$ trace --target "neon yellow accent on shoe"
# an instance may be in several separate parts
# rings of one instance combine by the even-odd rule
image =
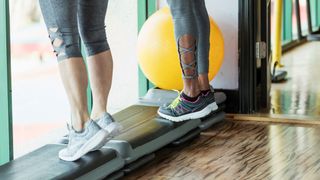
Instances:
[[[181,101],[181,97],[180,99],[181,92],[178,92],[178,97],[174,100],[172,102],[169,106],[169,108],[176,108],[179,104]]]

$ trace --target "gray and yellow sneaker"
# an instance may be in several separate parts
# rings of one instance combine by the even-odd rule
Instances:
[[[205,117],[211,113],[215,109],[217,109],[217,106],[215,102],[210,99],[209,101],[209,96],[205,96],[203,95],[199,96],[197,100],[195,102],[191,102],[183,98],[181,94],[179,94],[179,96],[168,106],[165,105],[160,107],[158,111],[158,114],[162,117],[169,120],[176,122],[184,121],[186,120],[197,119]]]
[[[69,128],[69,135],[68,137],[69,139],[67,148],[65,148],[59,151],[59,158],[66,161],[75,161],[82,157],[84,155],[91,151],[93,151],[101,148],[108,140],[109,133],[103,129],[93,121],[89,119],[85,124],[84,130],[80,133],[75,131],[73,128]]]
[[[206,100],[207,104],[213,104],[214,102],[214,109],[213,107],[212,112],[214,112],[218,110],[218,105],[216,103],[215,98],[214,91],[211,90],[207,92],[208,93],[202,94],[202,95],[205,100]]]
[[[96,120],[97,123],[100,127],[109,132],[109,139],[110,139],[120,134],[123,128],[122,125],[115,121],[111,115],[109,113],[105,112],[103,115],[103,116]]]

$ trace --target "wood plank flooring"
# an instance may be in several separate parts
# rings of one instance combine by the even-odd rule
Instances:
[[[305,125],[320,125],[320,117],[312,116],[293,115],[281,114],[269,114],[257,113],[255,114],[226,114],[226,119],[230,120],[245,121],[265,122],[285,124],[293,124],[300,125],[298,124]]]
[[[123,178],[131,180],[136,179],[171,179],[176,180],[181,179],[185,180],[192,179],[229,179],[277,179],[281,180],[292,179],[299,179],[316,180],[320,179],[320,126],[301,126],[289,125],[234,121],[227,120],[218,124],[202,134],[197,138],[183,146],[177,147],[167,147],[160,150],[156,153],[156,159],[144,166]]]
[[[156,153],[156,159],[134,172],[124,177],[123,179],[136,180],[152,179],[167,180],[187,180],[191,179],[198,180],[205,179],[212,180],[217,179],[236,180],[243,179],[298,180],[320,180],[320,85],[319,81],[320,73],[320,62],[318,57],[320,57],[320,42],[311,42],[303,45],[284,55],[282,60],[285,66],[282,70],[288,71],[288,81],[277,84],[272,84],[271,93],[271,109],[260,114],[248,115],[230,114],[225,118],[229,119],[211,128],[200,135],[200,137],[185,145],[180,147],[167,147],[160,150]]]
[[[287,114],[294,115],[315,116],[320,117],[320,85],[319,81],[320,73],[320,63],[319,59],[320,55],[320,42],[309,42],[296,48],[289,52],[284,54],[282,58],[282,61],[285,66],[280,69],[288,71],[288,78],[286,82],[280,83],[273,83],[271,87],[271,105],[270,114]]]

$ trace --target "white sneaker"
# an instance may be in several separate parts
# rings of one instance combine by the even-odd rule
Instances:
[[[111,115],[109,113],[105,112],[102,117],[97,120],[96,121],[98,125],[109,133],[109,137],[112,138],[119,135],[123,129],[122,125],[115,121]]]
[[[99,149],[105,144],[108,140],[109,133],[103,129],[95,122],[91,120],[87,121],[85,125],[83,132],[78,133],[72,128],[69,129],[69,140],[67,148],[65,148],[59,151],[59,158],[66,161],[75,161],[82,157],[84,155],[91,151]]]

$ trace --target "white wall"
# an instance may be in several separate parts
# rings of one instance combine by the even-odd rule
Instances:
[[[109,97],[108,107],[110,112],[115,112],[120,110],[132,104],[136,103],[138,96],[138,64],[136,52],[137,36],[138,32],[137,25],[137,2],[130,0],[109,0],[109,3],[106,20],[107,37],[111,48],[114,61],[114,72],[113,83]]]
[[[225,53],[224,62],[218,74],[215,78],[211,83],[215,88],[222,89],[238,89],[238,0],[230,0],[226,1],[216,0],[206,0],[206,4],[208,12],[214,19],[223,33],[225,44]],[[158,3],[159,8],[160,8],[166,5],[166,0],[159,0]]]

